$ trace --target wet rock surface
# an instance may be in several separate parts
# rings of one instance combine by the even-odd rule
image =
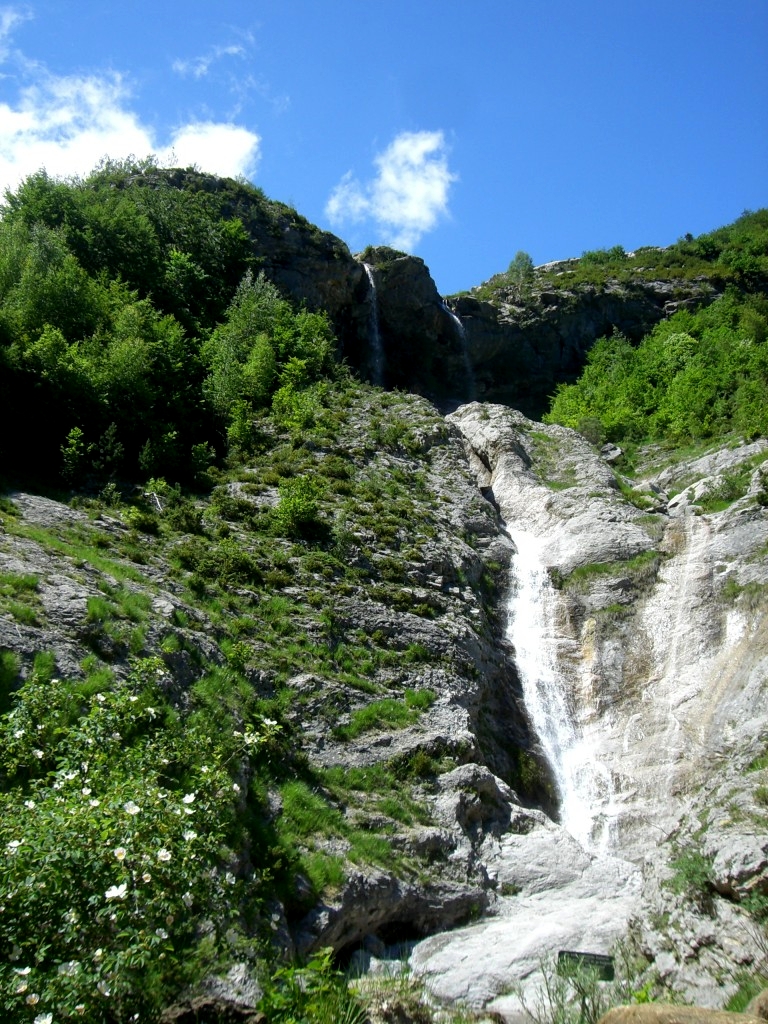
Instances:
[[[529,975],[535,989],[535,965],[526,960],[526,945],[548,914],[552,915],[539,953],[569,946],[605,953],[620,934],[631,935],[657,975],[678,994],[707,1006],[722,1006],[734,989],[734,977],[759,963],[764,945],[739,902],[765,887],[766,857],[764,815],[757,802],[768,727],[765,697],[768,663],[765,610],[767,516],[755,500],[749,460],[763,457],[764,443],[720,451],[648,473],[640,481],[661,492],[681,484],[705,493],[716,473],[748,467],[741,493],[718,513],[678,506],[675,515],[649,509],[644,490],[624,480],[625,497],[599,453],[573,432],[532,422],[507,408],[473,404],[448,418],[462,431],[481,487],[492,496],[512,536],[537,547],[551,580],[553,658],[573,709],[574,742],[586,747],[603,780],[603,790],[591,791],[592,837],[584,849],[552,822],[487,842],[481,853],[502,894],[497,917],[417,945],[412,960],[446,998],[468,997],[515,1017],[515,998],[499,994],[511,981]],[[481,980],[448,967],[498,948]],[[520,897],[540,902],[518,921],[507,916]]]

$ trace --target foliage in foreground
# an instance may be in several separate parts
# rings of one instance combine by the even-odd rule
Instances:
[[[245,778],[274,733],[276,723],[264,719],[240,737],[215,732],[195,716],[185,720],[170,707],[161,690],[167,679],[160,660],[144,659],[125,682],[89,693],[64,681],[33,674],[17,693],[14,709],[0,723],[1,778],[0,821],[0,1002],[10,1023],[52,1013],[56,1021],[72,1015],[91,1022],[128,1020],[136,1013],[152,1015],[184,983],[214,961],[230,929],[237,927],[242,913],[256,910],[262,879],[268,875],[265,850],[255,852],[256,870],[245,880],[231,851],[242,844]]]
[[[634,955],[629,946],[618,944],[614,951],[615,977],[611,980],[603,980],[599,970],[584,964],[561,964],[552,957],[540,964],[541,977],[540,984],[534,995],[526,995],[521,985],[513,986],[513,991],[519,999],[527,1017],[535,1024],[595,1024],[607,1011],[616,1006],[654,1001],[656,978],[647,976],[647,963]],[[670,1001],[670,994],[665,992],[664,999]]]

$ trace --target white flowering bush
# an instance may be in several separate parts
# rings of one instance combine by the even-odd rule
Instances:
[[[45,1024],[70,1018],[96,1022],[148,1019],[201,964],[205,949],[211,956],[238,907],[256,895],[254,883],[237,878],[232,855],[241,789],[238,783],[258,735],[256,725],[242,736],[213,736],[195,716],[184,720],[167,705],[158,686],[163,670],[162,661],[146,658],[127,681],[87,698],[63,680],[46,681],[33,675],[19,691],[14,709],[0,721],[0,1002],[2,1020]],[[269,736],[277,725],[270,720],[264,729]]]

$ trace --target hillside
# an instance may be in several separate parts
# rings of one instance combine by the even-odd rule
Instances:
[[[519,985],[536,986],[540,963],[559,948],[628,946],[631,965],[605,1000],[643,989],[721,1006],[763,971],[768,849],[765,814],[766,544],[766,211],[667,250],[596,254],[536,270],[522,261],[472,293],[443,300],[420,260],[382,247],[359,255],[250,186],[191,172],[108,164],[83,181],[58,182],[36,174],[7,199],[0,224],[0,410],[4,488],[0,513],[0,897],[0,998],[8,1019],[152,1020],[190,994],[263,1008],[268,1020],[432,1020],[433,1012],[416,979],[423,976],[456,1020],[519,1013]],[[410,954],[412,973],[354,996],[338,969],[351,963],[375,973]]]

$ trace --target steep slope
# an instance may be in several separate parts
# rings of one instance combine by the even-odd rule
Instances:
[[[110,489],[108,499],[83,499],[75,506],[16,491],[4,499],[0,540],[0,642],[4,728],[0,884],[8,911],[0,923],[3,950],[37,958],[33,982],[46,1005],[59,1005],[57,962],[74,962],[72,992],[98,1016],[89,987],[108,986],[125,1013],[152,1011],[184,982],[178,959],[194,964],[205,913],[224,944],[215,954],[231,962],[230,938],[258,974],[269,946],[304,954],[329,945],[346,952],[369,936],[410,939],[469,920],[488,906],[494,885],[477,853],[485,838],[503,833],[520,807],[512,786],[530,802],[548,799],[546,774],[539,771],[505,645],[497,600],[511,552],[494,509],[475,486],[459,436],[426,401],[350,383],[331,397],[314,427],[290,436],[263,419],[264,447],[247,465],[222,477],[210,497],[186,498],[160,480],[141,497]],[[69,896],[62,904],[20,884],[28,871]],[[147,989],[130,966],[141,955],[163,983]],[[147,950],[132,907],[166,937]],[[165,800],[194,829],[183,832],[160,810]],[[84,913],[106,893],[114,917]],[[203,882],[184,852],[194,840]],[[14,980],[14,961],[5,961],[5,982]],[[89,959],[108,945],[110,960]],[[133,814],[148,832],[130,829]]]

